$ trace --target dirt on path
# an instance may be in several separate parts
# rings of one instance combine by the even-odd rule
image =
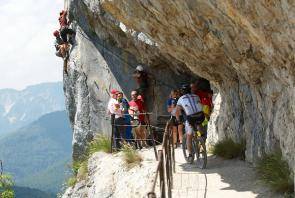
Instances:
[[[213,156],[209,156],[208,159],[207,168],[204,170],[197,168],[196,164],[189,164],[185,162],[181,149],[179,148],[175,150],[176,162],[176,172],[173,178],[173,188],[172,192],[173,198],[224,198],[257,198],[255,197],[264,198],[279,198],[284,196],[276,194],[266,187],[260,184],[255,176],[255,172],[251,165],[241,160],[226,160]]]

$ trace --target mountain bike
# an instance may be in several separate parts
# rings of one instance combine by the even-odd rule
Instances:
[[[194,146],[193,146],[196,150],[195,155],[196,153],[196,159],[197,157],[196,163],[198,168],[205,169],[207,164],[207,153],[206,148],[205,139],[202,135],[200,131],[196,131],[196,132],[193,138],[193,142]]]
[[[205,141],[205,137],[202,136],[202,133],[198,130],[196,130],[193,136],[192,143],[192,154],[193,158],[192,160],[193,162],[196,155],[196,164],[198,168],[205,169],[207,164],[207,153]],[[186,143],[186,134],[184,134],[183,137],[182,144],[182,148],[184,157],[187,162],[191,163],[193,163],[188,161],[188,153]]]

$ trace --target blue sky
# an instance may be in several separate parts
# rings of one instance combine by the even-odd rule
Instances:
[[[28,85],[36,84],[41,82],[58,81],[62,81],[62,60],[55,56],[55,50],[53,45],[54,41],[52,34],[53,31],[58,28],[58,14],[61,9],[63,9],[63,0],[0,0],[0,45],[0,89],[5,88],[23,89]]]

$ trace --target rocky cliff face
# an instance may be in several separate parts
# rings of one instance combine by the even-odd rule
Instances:
[[[122,197],[135,198],[145,198],[150,189],[150,186],[154,179],[156,171],[157,163],[153,151],[149,150],[143,150],[145,151],[140,151],[140,155],[143,156],[143,160],[140,164],[129,167],[123,159],[123,153],[118,153],[114,155],[103,153],[102,152],[94,153],[92,157],[88,160],[88,177],[84,180],[79,180],[74,186],[67,189],[62,198],[92,198],[97,197],[104,198],[109,197],[118,198]]]
[[[197,75],[206,78],[219,90],[221,99],[220,110],[216,123],[215,130],[220,138],[225,137],[231,137],[237,141],[245,137],[247,144],[246,159],[252,162],[264,152],[269,152],[278,147],[282,148],[283,154],[293,168],[294,166],[295,135],[294,131],[295,125],[295,89],[294,84],[295,70],[294,59],[295,37],[294,21],[295,1],[231,1],[209,1],[205,0],[193,1],[151,0],[147,1],[137,0],[66,0],[66,6],[71,13],[70,17],[77,32],[76,43],[71,52],[69,77],[65,77],[65,88],[70,115],[74,130],[74,157],[79,155],[87,138],[100,131],[107,132],[109,128],[109,122],[106,117],[105,108],[108,97],[106,90],[113,88],[122,89],[127,95],[135,85],[131,78],[131,74],[135,66],[139,63],[143,63],[151,74],[153,81],[150,92],[150,98],[154,101],[149,104],[151,111],[156,111],[160,114],[164,112],[164,102],[170,89],[183,80]]]

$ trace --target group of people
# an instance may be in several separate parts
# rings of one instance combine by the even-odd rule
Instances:
[[[190,84],[183,84],[180,89],[176,89],[172,90],[169,98],[167,101],[167,111],[171,114],[173,143],[176,148],[178,144],[182,145],[183,133],[184,128],[187,141],[187,147],[189,155],[187,160],[192,160],[192,139],[194,131],[199,130],[205,139],[207,138],[207,127],[213,107],[212,96],[213,98],[213,92],[210,87],[210,83],[204,79],[199,79],[199,80]],[[124,142],[130,143],[134,143],[140,148],[146,145],[147,134],[146,127],[149,121],[144,100],[148,85],[147,81],[148,77],[146,72],[143,70],[142,66],[138,66],[133,74],[134,77],[138,85],[138,89],[131,91],[131,101],[128,102],[123,96],[122,92],[115,89],[111,90],[111,98],[108,104],[108,111],[111,116],[111,121],[113,128],[114,147],[120,149]]]
[[[55,55],[64,59],[64,71],[67,75],[67,60],[69,56],[69,53],[70,45],[73,45],[74,41],[74,39],[75,31],[70,28],[69,26],[70,24],[67,18],[67,11],[63,10],[62,10],[59,15],[59,19],[58,19],[60,26],[59,30],[55,30],[53,33],[53,34],[55,38],[55,42],[54,44],[56,51]]]
[[[123,92],[116,90],[115,89],[111,90],[111,97],[108,104],[108,112],[111,116],[111,122],[113,129],[114,146],[116,149],[120,149],[123,143],[135,143],[136,147],[142,148],[142,146],[147,146],[146,142],[147,136],[146,125],[149,121],[148,117],[146,113],[146,109],[144,101],[144,95],[148,86],[146,73],[141,65],[139,65],[134,72],[133,75],[138,85],[138,89],[131,91],[131,101],[128,102],[124,97]],[[134,130],[134,133],[131,131]]]
[[[170,96],[170,97],[167,101],[167,111],[171,114],[172,118],[172,124],[173,142],[176,148],[178,140],[181,146],[182,145],[183,133],[183,127],[185,130],[187,141],[187,147],[189,155],[188,160],[192,160],[192,141],[193,133],[196,129],[201,132],[203,137],[207,138],[207,127],[210,116],[213,109],[213,104],[212,100],[213,92],[210,88],[209,82],[204,83],[204,79],[199,80],[190,84],[183,84],[180,90],[172,90]],[[205,84],[209,84],[209,86],[202,86]],[[176,137],[178,133],[178,138]]]

